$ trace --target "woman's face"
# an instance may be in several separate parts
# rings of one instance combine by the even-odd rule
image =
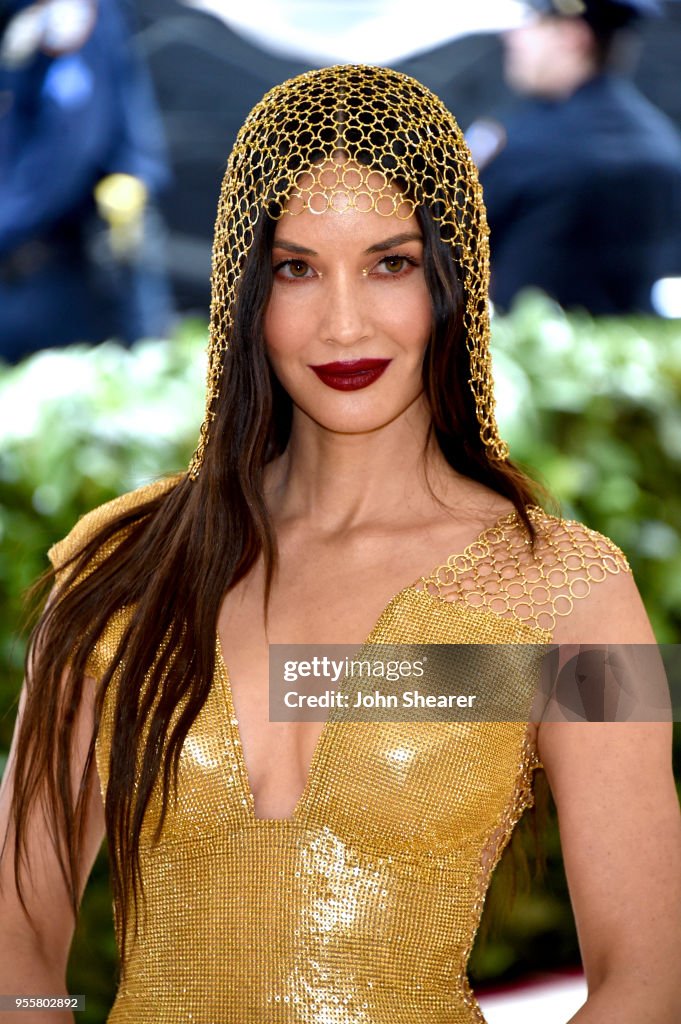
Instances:
[[[308,201],[294,195],[288,202],[295,215],[284,214],[277,222],[272,251],[273,287],[264,322],[265,341],[271,366],[296,407],[321,426],[334,432],[353,433],[377,429],[402,415],[422,394],[422,361],[431,333],[432,316],[430,296],[424,276],[422,234],[415,215],[405,218],[398,191],[386,184],[383,200],[397,208],[390,216],[361,208],[366,192],[343,185],[328,193],[320,167]]]

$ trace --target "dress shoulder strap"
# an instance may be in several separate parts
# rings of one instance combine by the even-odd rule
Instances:
[[[612,574],[631,571],[625,555],[610,539],[578,522],[553,516],[536,506],[530,506],[527,512],[537,532],[534,548],[516,511],[508,514],[487,530],[465,552],[453,556],[422,581],[424,589],[446,600],[459,600],[506,617],[513,617],[551,633],[559,616],[569,615],[576,600],[586,597],[593,587]]]
[[[68,571],[67,567],[70,561],[80,553],[106,523],[125,511],[132,509],[168,491],[177,484],[184,474],[179,474],[139,487],[97,507],[81,517],[68,534],[49,549],[48,556],[55,570],[57,582],[61,583]],[[99,557],[103,560],[116,545],[116,538],[112,538],[103,548]]]

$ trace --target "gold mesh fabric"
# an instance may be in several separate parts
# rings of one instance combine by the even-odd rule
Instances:
[[[233,306],[245,261],[253,242],[253,230],[264,210],[275,219],[307,209],[321,214],[329,207],[342,212],[344,204],[406,219],[417,205],[428,205],[443,240],[450,245],[464,291],[464,319],[471,370],[470,382],[482,439],[491,459],[507,459],[509,449],[499,436],[495,418],[489,342],[489,251],[486,215],[476,169],[458,124],[442,102],[418,81],[390,69],[360,65],[342,65],[309,72],[273,88],[247,116],[230,155],[220,194],[213,246],[212,292],[206,412],[199,443],[190,465],[190,476],[198,475],[209,436],[233,319]]]
[[[462,600],[472,607],[485,608],[499,615],[512,616],[522,622],[550,631],[554,629],[557,617],[569,615],[575,600],[588,596],[594,583],[602,582],[608,575],[631,570],[623,552],[609,539],[575,521],[553,519],[551,529],[545,529],[550,518],[540,507],[530,507],[527,512],[539,531],[537,550],[533,556],[527,536],[516,529],[518,520],[514,511],[484,533],[463,553],[451,556],[447,562],[421,581],[423,587],[430,593],[447,600]],[[501,579],[497,570],[500,554],[505,564]]]
[[[110,1024],[412,1024],[483,1024],[484,1019],[467,980],[466,968],[492,872],[522,812],[532,804],[533,769],[541,766],[526,722],[326,722],[314,753],[305,789],[289,819],[256,819],[225,660],[217,638],[215,683],[182,748],[176,805],[172,801],[159,844],[151,842],[160,811],[160,791],[155,792],[141,838],[141,865],[146,896],[138,943],[132,943],[127,969],[108,1020]],[[515,513],[502,518],[462,552],[399,593],[386,606],[367,639],[367,643],[546,644],[553,638],[546,615],[568,613],[565,597],[577,600],[610,574],[629,569],[622,553],[601,535],[533,509],[532,516],[541,536],[533,559]],[[89,514],[50,554],[57,569],[112,512],[141,501],[171,481],[132,493]],[[95,750],[103,795],[107,787],[114,693],[109,691]],[[91,658],[92,674],[100,677],[122,634],[122,620],[113,620]]]

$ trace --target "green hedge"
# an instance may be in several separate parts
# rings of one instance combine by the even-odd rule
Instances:
[[[499,423],[516,459],[541,478],[561,502],[563,511],[610,536],[628,555],[660,642],[678,642],[681,631],[681,323],[643,319],[593,320],[585,315],[567,315],[540,295],[529,295],[511,314],[492,323]],[[24,649],[22,593],[47,566],[45,554],[51,543],[65,534],[82,513],[117,494],[186,465],[195,443],[203,411],[205,325],[188,322],[170,342],[142,342],[129,351],[112,344],[40,353],[16,368],[0,368],[0,772],[10,740]],[[513,976],[524,970],[579,962],[555,825],[544,836],[550,866],[546,882],[516,900],[512,912],[497,935],[476,945],[471,966],[474,981]],[[71,992],[85,992],[89,1003],[82,1024],[103,1021],[114,992],[115,956],[105,858],[101,856],[87,891],[72,953],[69,977]],[[494,899],[503,901],[509,883],[502,867],[493,882]]]
[[[499,376],[502,432],[511,444],[512,455],[540,475],[562,503],[564,514],[578,518],[609,536],[626,551],[645,599],[659,642],[678,642],[681,635],[681,322],[638,318],[593,320],[585,314],[568,316],[542,296],[528,296],[510,317],[494,322],[495,365]]]

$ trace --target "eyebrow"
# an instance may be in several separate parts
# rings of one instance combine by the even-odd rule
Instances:
[[[406,232],[391,236],[388,238],[372,245],[365,250],[365,254],[385,251],[405,243],[413,241],[423,241],[422,235],[414,232]],[[293,242],[283,239],[279,239],[272,244],[274,248],[301,255],[315,256],[319,255],[316,251]]]
[[[384,251],[411,241],[423,241],[422,234],[415,232],[405,232],[390,237],[369,247],[365,250],[366,254]]]

